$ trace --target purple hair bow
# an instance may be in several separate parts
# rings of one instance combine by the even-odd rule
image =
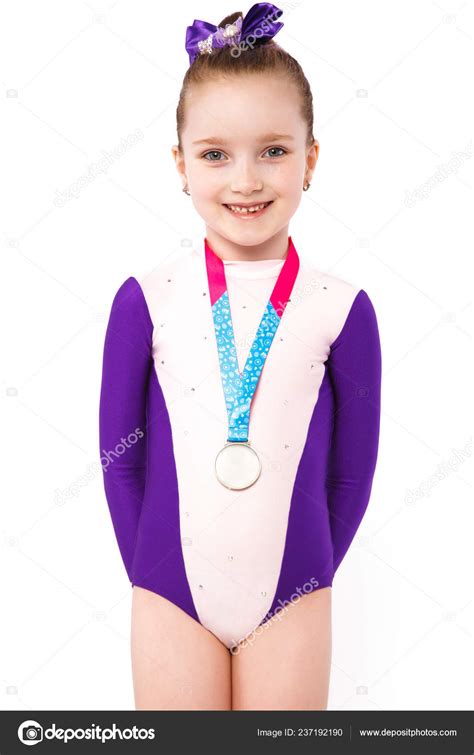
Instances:
[[[245,17],[239,16],[236,21],[223,27],[218,27],[205,21],[195,20],[192,25],[187,27],[185,44],[191,65],[199,55],[212,52],[213,48],[219,48],[229,45],[240,51],[239,45],[246,40],[249,47],[258,39],[271,39],[284,25],[276,21],[284,12],[271,3],[262,2],[252,6]]]

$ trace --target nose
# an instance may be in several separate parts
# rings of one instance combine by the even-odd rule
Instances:
[[[263,181],[259,175],[258,168],[251,159],[242,159],[236,166],[232,176],[231,185],[231,190],[242,195],[249,195],[256,191],[261,191],[263,187]]]

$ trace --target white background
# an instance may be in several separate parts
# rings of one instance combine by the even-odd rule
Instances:
[[[203,223],[182,188],[169,150],[176,140],[175,109],[188,58],[184,48],[185,29],[196,17],[217,24],[227,13],[251,7],[202,0],[169,4],[141,0],[3,3],[0,37],[1,209],[1,398],[2,414],[1,603],[3,610],[0,675],[0,709],[134,709],[129,643],[131,591],[112,530],[98,459],[98,409],[104,334],[113,296],[125,278],[149,270],[182,245],[202,243]],[[468,215],[472,210],[472,51],[471,2],[306,2],[282,3],[284,27],[276,40],[300,61],[312,87],[320,155],[313,182],[289,228],[297,247],[314,256],[317,266],[367,290],[377,312],[383,355],[382,413],[379,458],[369,507],[357,536],[335,578],[333,593],[333,654],[329,709],[472,709],[470,662],[472,650],[472,514],[470,481],[471,431],[468,420],[472,390],[470,316],[472,240]],[[58,201],[95,164],[139,129],[142,137],[66,202]]]

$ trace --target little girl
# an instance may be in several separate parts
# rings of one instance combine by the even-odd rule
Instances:
[[[326,709],[331,657],[331,588],[334,575],[355,535],[368,504],[377,457],[380,414],[381,355],[376,316],[366,291],[317,269],[314,250],[302,251],[289,234],[289,223],[311,181],[320,148],[313,135],[312,94],[299,63],[272,40],[281,27],[279,8],[259,2],[245,15],[233,13],[216,26],[197,20],[187,29],[186,47],[190,60],[177,107],[178,144],[171,149],[184,190],[206,225],[201,243],[169,256],[140,281],[130,276],[115,294],[106,333],[100,406],[100,442],[106,496],[123,562],[133,589],[131,639],[135,704],[138,709],[226,710]]]

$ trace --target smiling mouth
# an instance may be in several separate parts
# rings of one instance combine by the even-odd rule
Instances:
[[[234,214],[241,216],[246,216],[260,214],[271,204],[272,204],[273,200],[248,206],[228,204],[224,204],[225,207]]]

